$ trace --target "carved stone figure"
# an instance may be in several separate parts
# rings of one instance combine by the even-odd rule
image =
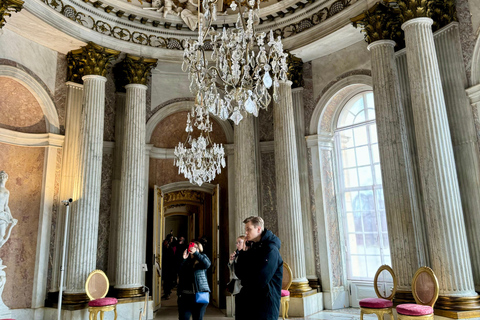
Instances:
[[[8,175],[3,169],[0,173],[0,248],[6,243],[10,236],[12,231],[13,227],[17,224],[18,220],[13,218],[10,211],[8,204],[10,194],[5,185],[8,179]],[[9,318],[11,314],[9,308],[5,305],[1,296],[2,296],[6,281],[6,274],[4,270],[7,267],[3,265],[3,262],[0,258],[0,318]]]
[[[195,0],[187,0],[186,7],[181,11],[180,15],[182,19],[193,32],[196,29],[198,21],[198,5]],[[185,0],[180,0],[181,3],[185,2]]]

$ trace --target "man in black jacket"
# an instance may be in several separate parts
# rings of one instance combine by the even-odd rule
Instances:
[[[235,319],[240,320],[278,320],[281,296],[281,292],[283,272],[283,261],[279,251],[281,243],[279,238],[269,230],[264,229],[264,223],[262,218],[253,216],[244,220],[246,239],[244,249],[240,251],[235,263],[235,272],[237,276],[241,281],[242,288],[235,298]]]

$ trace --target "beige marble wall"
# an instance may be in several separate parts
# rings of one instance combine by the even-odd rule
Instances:
[[[44,160],[44,148],[20,147],[0,143],[0,170],[5,170],[9,176],[6,187],[10,192],[9,206],[13,217],[18,220],[18,224],[14,227],[10,238],[0,250],[0,257],[6,267],[7,280],[3,294],[3,300],[7,306],[13,309],[31,307],[33,285],[35,264],[37,239],[42,183]]]
[[[262,185],[261,184],[262,191],[262,215],[265,222],[265,227],[271,230],[274,234],[278,235],[278,223],[276,186],[275,169],[275,156],[273,152],[266,153],[261,153],[261,177]]]
[[[456,0],[456,8],[459,25],[460,37],[461,41],[463,58],[467,77],[470,82],[470,77],[472,65],[472,58],[476,39],[478,36],[478,30],[480,23],[480,2],[477,0]]]
[[[46,124],[43,112],[39,104],[35,98],[26,87],[17,81],[6,77],[0,77],[0,109],[1,113],[0,122],[0,127],[11,130],[28,133],[43,133],[47,132]]]
[[[110,222],[111,201],[112,193],[113,162],[113,154],[103,154],[102,165],[101,195],[99,218],[98,238],[97,247],[97,261],[96,268],[107,271],[108,265],[108,252],[109,244]]]

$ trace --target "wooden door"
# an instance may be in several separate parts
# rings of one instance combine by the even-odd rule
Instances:
[[[154,265],[152,266],[153,274],[153,306],[154,312],[158,310],[161,306],[162,286],[162,243],[165,236],[164,231],[164,198],[161,189],[157,186],[155,186],[154,195],[154,238],[153,236],[154,241],[153,245],[154,251]]]

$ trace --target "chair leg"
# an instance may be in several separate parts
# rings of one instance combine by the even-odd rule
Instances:
[[[100,311],[100,320],[104,320],[104,311]]]
[[[285,315],[286,313],[286,318],[289,318],[288,314],[289,306],[289,301],[287,301],[286,304],[286,310]]]
[[[286,305],[285,301],[281,301],[282,318],[284,320],[285,320],[285,316],[286,312],[285,307],[286,309]]]
[[[365,319],[363,317],[363,311],[361,311],[360,316],[360,320],[361,320]]]
[[[117,314],[116,307],[115,305],[114,312],[114,320],[117,320]]]

